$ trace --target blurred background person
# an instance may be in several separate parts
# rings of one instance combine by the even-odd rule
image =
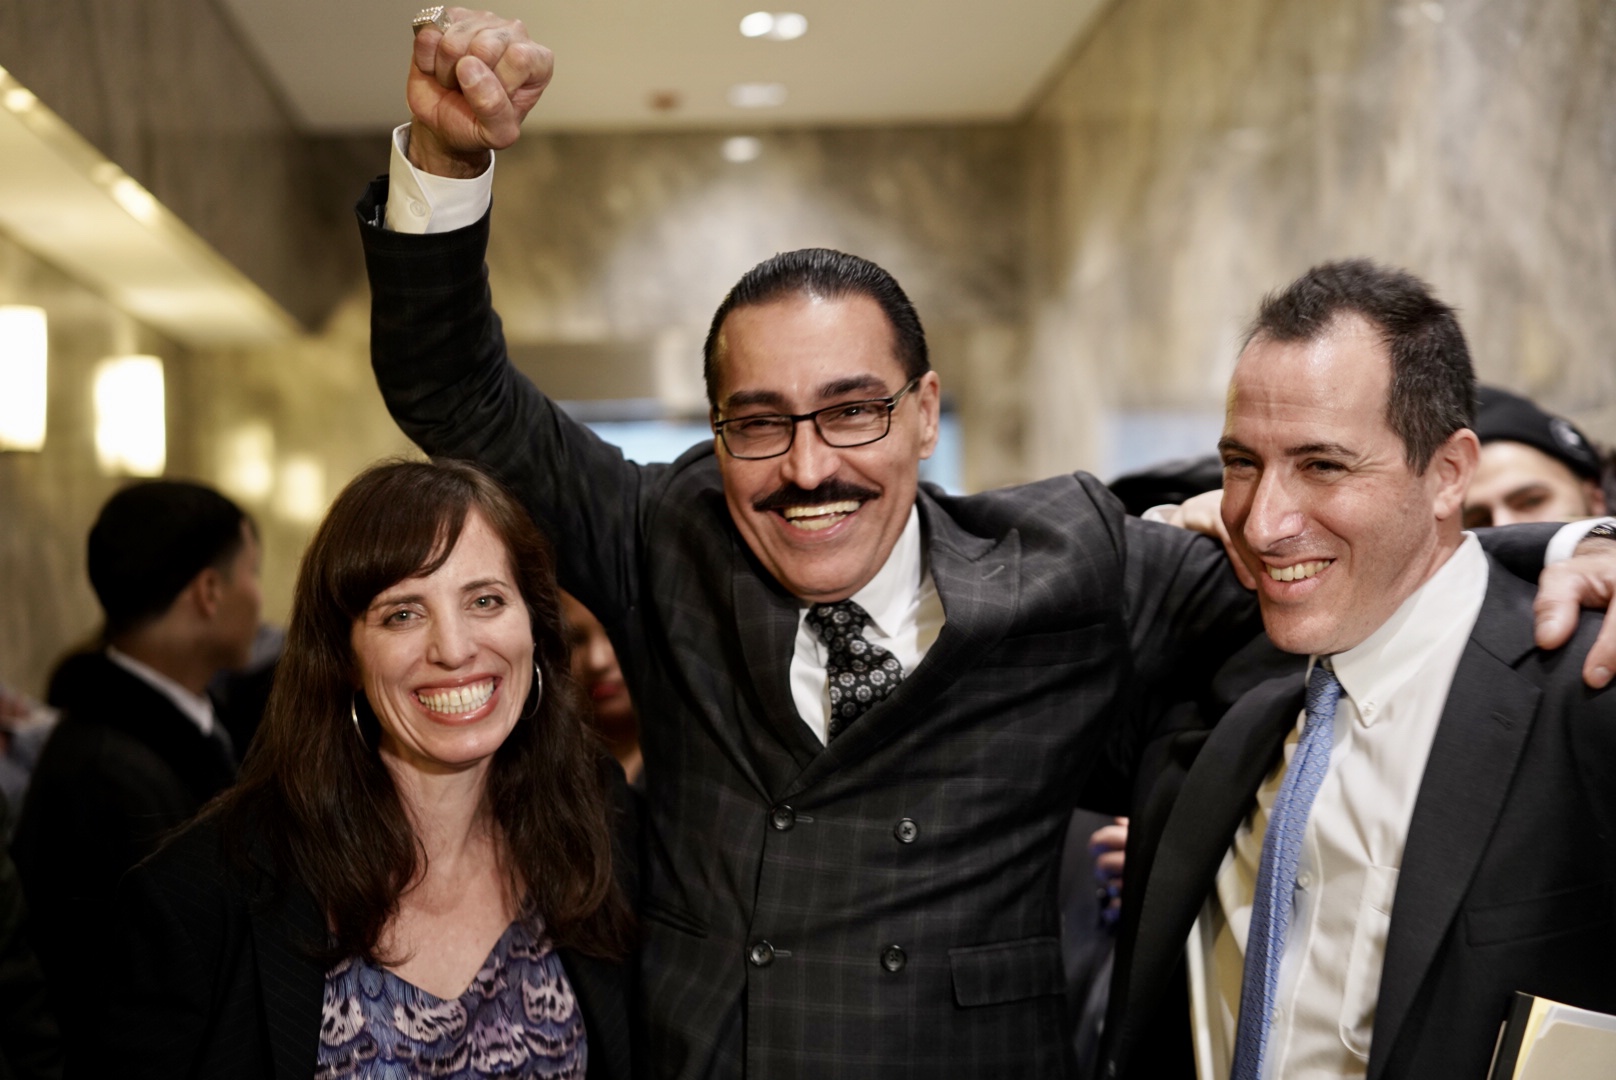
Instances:
[[[156,480],[127,487],[108,499],[89,534],[86,557],[90,581],[105,615],[104,648],[70,657],[51,680],[63,716],[46,743],[29,783],[12,849],[32,913],[34,945],[50,981],[59,1019],[69,1040],[81,1022],[93,1026],[103,989],[91,975],[105,959],[103,931],[116,882],[128,868],[155,850],[163,835],[190,819],[205,802],[233,783],[238,762],[204,689],[217,673],[245,664],[260,616],[259,545],[253,523],[236,504],[202,484]]]
[[[119,895],[118,992],[102,1005],[84,1064],[149,1077],[421,1075],[627,1078],[630,1064],[621,969],[629,916],[614,873],[604,769],[570,678],[548,546],[515,501],[484,474],[458,463],[395,462],[364,472],[339,495],[305,555],[295,591],[286,647],[267,716],[240,785],[125,880]]]
[[[595,725],[613,756],[622,767],[629,784],[637,788],[641,783],[643,767],[639,739],[639,720],[619,665],[617,656],[604,627],[584,605],[569,593],[560,591],[573,677],[591,705]]]
[[[63,1053],[57,1023],[50,1005],[46,982],[26,933],[27,912],[21,885],[11,859],[0,849],[0,1078],[7,1080],[56,1080],[62,1075]]]
[[[1607,504],[1600,484],[1603,464],[1597,448],[1575,425],[1538,407],[1533,401],[1497,387],[1479,386],[1475,431],[1482,444],[1479,466],[1465,496],[1464,525],[1469,528],[1530,522],[1568,521],[1606,514]]]
[[[58,711],[4,685],[0,685],[0,796],[4,802],[3,823],[0,827],[0,841],[9,844],[31,775],[50,733],[59,719]]]

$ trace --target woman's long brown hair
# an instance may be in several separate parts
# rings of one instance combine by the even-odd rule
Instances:
[[[470,512],[480,513],[504,542],[531,621],[544,688],[535,715],[527,711],[495,754],[489,770],[487,800],[513,893],[542,917],[555,943],[600,956],[622,955],[630,918],[612,875],[612,838],[600,769],[600,750],[570,675],[549,546],[515,499],[488,475],[465,463],[397,461],[375,466],[354,479],[337,498],[309,546],[299,571],[285,647],[266,712],[237,785],[214,806],[230,850],[267,842],[277,873],[306,885],[326,915],[333,939],[321,955],[328,963],[351,955],[385,963],[399,958],[377,956],[378,942],[403,893],[423,876],[425,855],[378,750],[375,718],[361,705],[363,739],[350,718],[358,674],[351,644],[352,628],[380,592],[405,578],[432,573],[450,557]]]

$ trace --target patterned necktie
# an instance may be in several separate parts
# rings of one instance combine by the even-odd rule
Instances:
[[[863,628],[870,622],[870,616],[858,603],[848,599],[834,603],[812,605],[805,619],[826,644],[829,699],[831,705],[828,736],[833,739],[876,703],[886,698],[903,678],[902,665],[889,651],[866,640],[862,635]]]
[[[1230,1080],[1258,1080],[1261,1074],[1272,1014],[1276,1004],[1280,966],[1293,905],[1298,866],[1310,809],[1328,769],[1332,749],[1334,713],[1343,688],[1323,659],[1315,663],[1306,692],[1306,718],[1303,731],[1267,819],[1246,946],[1235,1051]]]

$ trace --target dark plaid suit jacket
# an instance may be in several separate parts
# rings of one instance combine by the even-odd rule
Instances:
[[[1459,661],[1413,811],[1392,908],[1367,1069],[1368,1080],[1471,1080],[1484,1076],[1512,992],[1521,990],[1606,1012],[1616,1009],[1616,801],[1616,690],[1588,691],[1580,668],[1602,617],[1585,614],[1577,637],[1557,653],[1538,652],[1532,641],[1533,588],[1493,563],[1482,612]],[[1209,731],[1188,722],[1159,736],[1145,752],[1127,856],[1127,877],[1102,1075],[1143,1080],[1192,1080],[1183,944],[1259,785],[1274,765],[1303,705],[1303,680],[1295,673],[1256,685]],[[1543,533],[1510,532],[1533,546]]]
[[[831,746],[821,746],[795,712],[787,677],[800,606],[757,564],[729,518],[711,445],[697,446],[671,465],[637,467],[568,418],[510,367],[482,265],[489,222],[435,237],[399,236],[376,227],[386,184],[378,180],[359,208],[373,292],[373,360],[387,404],[405,431],[431,454],[479,461],[513,488],[556,542],[563,584],[603,619],[642,711],[649,816],[642,973],[652,1072],[666,1076],[839,1077],[1062,1076],[1067,1060],[1055,867],[1070,809],[1081,799],[1107,808],[1104,765],[1133,680],[1165,692],[1199,684],[1206,669],[1255,631],[1254,609],[1213,540],[1128,519],[1098,481],[1081,474],[962,499],[924,489],[918,498],[927,558],[947,624],[918,670]]]

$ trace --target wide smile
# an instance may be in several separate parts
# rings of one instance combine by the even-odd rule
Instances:
[[[803,532],[820,532],[830,529],[856,514],[863,504],[861,500],[844,500],[810,505],[789,506],[778,512],[790,527]]]
[[[1286,583],[1307,580],[1317,576],[1333,564],[1334,559],[1326,559],[1301,562],[1281,567],[1265,563],[1266,573],[1271,581]]]
[[[438,718],[455,721],[472,720],[491,705],[500,681],[492,676],[457,686],[426,688],[415,691],[414,696],[426,711]]]

